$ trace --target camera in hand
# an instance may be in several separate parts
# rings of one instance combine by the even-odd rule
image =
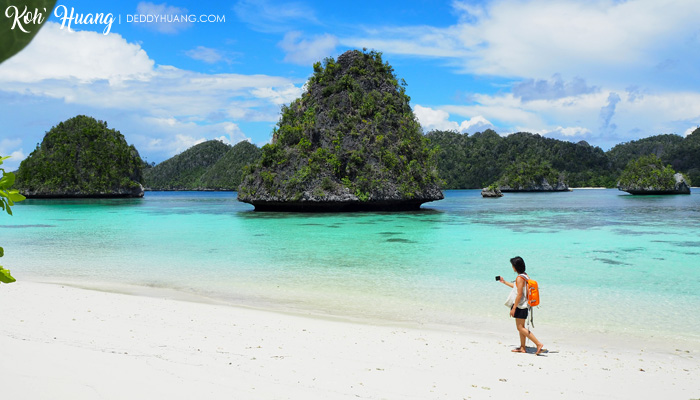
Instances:
[[[501,277],[500,276],[496,276],[495,279],[496,281],[500,281],[501,279]]]

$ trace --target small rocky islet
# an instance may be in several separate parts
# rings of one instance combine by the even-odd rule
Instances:
[[[28,157],[22,161],[16,175],[15,187],[27,198],[99,198],[142,197],[144,193],[142,172],[143,162],[134,146],[127,143],[123,135],[118,131],[108,128],[107,123],[84,115],[78,115],[54,126],[46,133],[42,141]]]
[[[630,162],[623,172],[618,183],[618,189],[634,195],[661,195],[684,194],[690,194],[691,192],[687,179],[684,175],[675,171],[670,165],[665,165],[655,154],[651,154],[639,158]]]
[[[422,203],[443,199],[435,157],[436,151],[431,147],[411,109],[404,85],[400,84],[391,66],[383,61],[380,53],[353,50],[343,53],[335,61],[332,57],[314,65],[314,74],[309,80],[301,97],[284,107],[270,144],[263,146],[261,160],[249,166],[238,191],[238,200],[254,205],[256,210],[269,211],[344,211],[375,210],[390,211],[419,209]]]

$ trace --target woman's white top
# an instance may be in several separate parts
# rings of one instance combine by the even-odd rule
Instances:
[[[525,279],[525,284],[523,285],[522,292],[523,292],[519,303],[516,308],[523,309],[528,308],[527,297],[527,280],[529,280],[529,276],[526,274],[517,275]],[[513,283],[513,287],[511,291],[505,304],[507,307],[511,308],[514,303],[517,296],[517,278]]]

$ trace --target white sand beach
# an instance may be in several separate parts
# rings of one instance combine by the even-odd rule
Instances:
[[[632,341],[618,345],[557,336],[561,333],[538,325],[536,333],[550,351],[543,356],[510,353],[518,339],[512,322],[504,318],[501,332],[482,332],[353,322],[198,302],[95,291],[66,286],[22,281],[0,287],[1,320],[0,325],[0,375],[4,384],[0,392],[3,399],[441,399],[531,398],[536,399],[610,399],[657,398],[680,399],[700,398],[698,350],[669,343],[667,347],[653,349]]]

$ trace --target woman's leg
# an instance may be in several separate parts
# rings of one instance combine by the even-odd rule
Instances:
[[[526,351],[526,345],[525,347],[526,338],[523,334],[519,326],[519,324],[524,324],[524,320],[516,318],[514,318],[516,323],[516,329],[518,330],[520,341],[520,347],[512,350],[512,352],[516,352],[525,353]],[[523,321],[522,323],[518,321]]]
[[[537,340],[537,339],[525,326],[526,319],[520,319],[516,318],[516,326],[520,334],[521,342],[522,349],[525,349],[525,338],[530,339],[536,346],[536,356],[541,352],[543,348],[543,344]]]

